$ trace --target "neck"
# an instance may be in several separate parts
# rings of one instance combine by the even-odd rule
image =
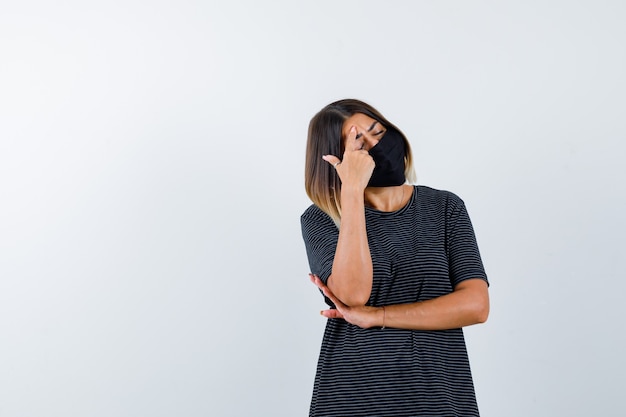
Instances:
[[[405,206],[411,194],[406,190],[412,186],[405,184],[400,186],[386,187],[367,187],[364,194],[365,204],[370,207],[379,211],[389,212],[396,211]]]

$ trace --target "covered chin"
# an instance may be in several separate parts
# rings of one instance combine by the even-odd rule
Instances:
[[[403,184],[407,181],[402,171],[402,175],[395,175],[392,173],[382,173],[376,177],[372,176],[368,184],[368,187],[379,187],[398,186]]]

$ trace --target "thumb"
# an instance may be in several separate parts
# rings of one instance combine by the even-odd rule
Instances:
[[[327,318],[343,318],[343,316],[338,310],[334,309],[326,309],[328,310],[324,310],[320,311],[320,315],[321,315]]]

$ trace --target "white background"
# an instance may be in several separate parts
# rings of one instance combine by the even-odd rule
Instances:
[[[336,99],[352,97],[370,102],[406,133],[414,149],[419,183],[456,192],[468,205],[491,284],[492,308],[489,323],[465,330],[482,416],[625,416],[623,390],[626,385],[624,285],[626,89],[626,5],[620,1],[199,1],[1,1],[0,12],[0,417],[53,416],[306,416],[324,321],[317,313],[325,304],[307,277],[308,268],[298,217],[309,204],[302,181],[307,122],[321,107]]]

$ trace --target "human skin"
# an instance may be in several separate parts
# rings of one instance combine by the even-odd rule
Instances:
[[[336,309],[321,310],[320,314],[327,318],[341,318],[361,328],[380,327],[389,327],[414,330],[443,330],[457,328],[485,322],[489,314],[489,300],[487,284],[483,279],[469,279],[457,284],[451,293],[430,300],[404,304],[390,305],[384,307],[358,306],[349,307],[340,301],[317,275],[310,274],[310,280],[335,304]]]
[[[385,128],[375,120],[364,114],[357,113],[345,120],[342,129],[345,150],[342,160],[334,155],[323,155],[323,159],[335,167],[342,183],[341,194],[342,212],[337,245],[331,274],[326,284],[312,274],[311,279],[338,308],[321,312],[327,318],[342,318],[360,327],[385,326],[409,329],[434,330],[457,328],[486,321],[489,313],[488,283],[481,279],[468,279],[456,285],[451,293],[428,301],[381,307],[365,306],[370,297],[373,279],[373,268],[367,237],[365,219],[365,205],[381,211],[395,211],[407,204],[413,191],[411,185],[387,187],[367,187],[375,165],[368,151],[384,136]]]
[[[413,188],[407,184],[391,187],[366,187],[376,164],[368,152],[383,137],[386,130],[379,122],[359,112],[345,120],[342,129],[345,150],[342,160],[333,155],[323,155],[323,159],[335,167],[341,181],[341,206],[342,212],[337,245],[332,271],[327,284],[332,292],[347,306],[364,306],[370,296],[373,279],[373,269],[365,225],[365,204],[380,211],[394,211],[404,206],[410,198]]]

